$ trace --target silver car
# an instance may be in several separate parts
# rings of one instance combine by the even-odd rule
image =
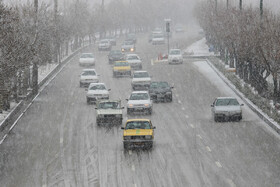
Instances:
[[[80,76],[80,87],[84,87],[82,86],[88,87],[90,83],[97,83],[99,82],[99,78],[95,70],[96,69],[83,69],[83,70]]]
[[[223,120],[235,120],[240,121],[242,118],[242,111],[241,106],[243,106],[243,104],[239,104],[239,103],[236,98],[232,97],[217,97],[211,106],[212,108],[212,113],[214,117],[214,120],[215,122]]]
[[[128,115],[132,113],[143,113],[152,114],[152,111],[153,103],[151,99],[148,91],[135,91],[133,92],[132,92],[128,100],[127,107],[127,113]]]

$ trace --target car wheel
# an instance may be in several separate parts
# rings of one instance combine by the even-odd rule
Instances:
[[[215,114],[214,116],[214,121],[217,122],[218,122],[218,118]]]
[[[239,116],[238,121],[241,121],[242,120],[242,116],[243,115]]]
[[[124,149],[125,150],[127,150],[129,148],[129,144],[127,143],[123,143]]]
[[[172,102],[173,98],[172,100],[172,94],[169,98],[169,102]]]

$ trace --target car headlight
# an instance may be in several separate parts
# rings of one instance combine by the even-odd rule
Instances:
[[[144,104],[145,107],[149,107],[151,105],[149,104]]]
[[[121,50],[123,53],[125,51],[123,47]]]
[[[133,107],[133,104],[129,104],[128,107]]]
[[[131,136],[123,136],[123,139],[126,140],[130,140],[131,138]]]
[[[152,136],[150,135],[146,135],[145,138],[146,139],[150,140],[151,138],[152,140]]]
[[[131,48],[130,51],[133,52],[134,50],[134,48]]]
[[[116,117],[117,118],[121,118],[123,116],[121,114],[117,114]]]

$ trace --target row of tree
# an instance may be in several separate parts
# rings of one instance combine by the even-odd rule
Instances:
[[[184,6],[186,0],[153,0],[155,1],[146,0],[138,1],[132,0],[126,3],[122,0],[117,0],[111,1],[104,6],[104,3],[91,5],[85,0],[76,0],[66,3],[62,6],[58,0],[53,0],[52,4],[46,4],[39,0],[33,0],[33,2],[19,5],[9,6],[4,5],[0,0],[0,112],[4,102],[7,106],[10,99],[18,100],[18,96],[25,96],[31,89],[36,95],[38,87],[38,66],[55,62],[59,63],[63,55],[68,55],[70,50],[74,50],[81,46],[86,37],[91,41],[95,40],[96,33],[99,32],[102,38],[109,34],[123,33],[123,31],[136,32],[151,29],[163,23],[164,18],[170,18],[176,20],[184,18],[185,10]],[[178,11],[170,11],[174,9]]]
[[[209,1],[206,3],[201,3],[196,7],[197,17],[206,34],[207,40],[216,50],[220,52],[222,58],[232,67],[236,67],[236,74],[247,83],[251,84],[257,90],[260,95],[268,97],[273,96],[274,100],[279,100],[280,96],[279,83],[280,57],[280,16],[267,10],[264,11],[250,7],[243,7],[242,9],[224,4],[217,5],[214,1]],[[268,85],[267,78],[272,75],[273,81],[273,94],[268,94]]]

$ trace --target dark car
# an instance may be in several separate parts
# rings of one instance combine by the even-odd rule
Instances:
[[[172,87],[166,82],[162,81],[159,81],[155,82],[151,82],[149,90],[150,96],[153,101],[156,102],[162,101],[167,102],[172,102],[172,91],[173,87]]]
[[[119,50],[111,50],[108,56],[109,63],[111,64],[115,62],[116,61],[121,61],[125,59],[125,57],[123,53]]]

